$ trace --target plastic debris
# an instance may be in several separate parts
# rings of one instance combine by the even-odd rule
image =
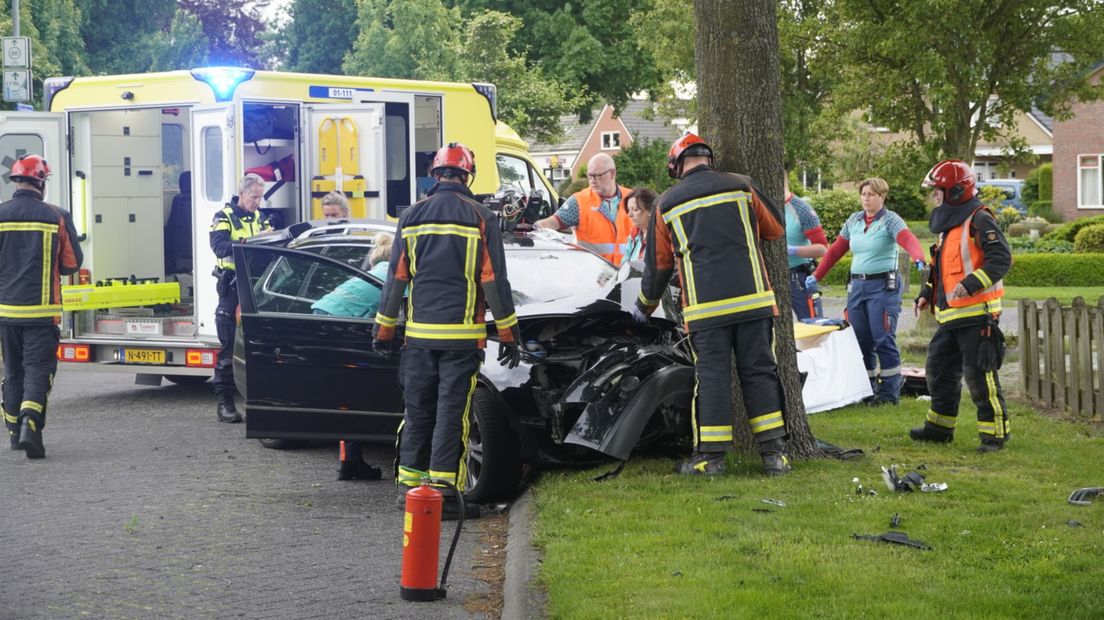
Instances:
[[[900,527],[900,517],[899,513],[895,513],[891,519],[890,528],[895,529]]]
[[[1073,491],[1068,498],[1069,504],[1086,506],[1091,505],[1092,499],[1104,493],[1104,487],[1085,487]]]
[[[786,504],[782,500],[774,499],[762,499],[761,502],[772,505],[780,507],[786,507]]]
[[[946,491],[949,486],[945,483],[923,483],[919,489],[923,492],[939,492]]]
[[[910,539],[906,532],[887,532],[879,535],[862,535],[853,533],[852,538],[858,540],[865,540],[875,542],[882,542],[906,546],[924,550],[931,550],[931,547],[922,541]]]
[[[1071,519],[1066,522],[1069,527],[1082,527],[1083,525],[1081,522],[1076,520]]]
[[[908,492],[920,487],[924,482],[924,476],[916,471],[909,472],[903,476],[899,475],[898,470],[898,465],[892,465],[889,467],[881,467],[883,479],[888,489],[892,491]]]

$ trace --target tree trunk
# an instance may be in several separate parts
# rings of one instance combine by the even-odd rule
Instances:
[[[716,169],[745,174],[753,178],[766,195],[781,207],[783,200],[783,137],[778,35],[775,0],[694,0],[696,24],[696,59],[700,134],[714,148]],[[788,430],[791,456],[805,458],[822,456],[810,431],[803,404],[794,342],[792,313],[788,287],[789,277],[785,239],[762,243],[770,280],[773,284],[780,315],[774,322],[775,352],[784,392],[783,416]],[[748,452],[754,451],[738,380],[732,380],[735,441],[739,447]]]

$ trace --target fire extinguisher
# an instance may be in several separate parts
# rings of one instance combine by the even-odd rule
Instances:
[[[400,591],[400,599],[408,601],[431,601],[447,597],[446,580],[464,520],[464,497],[451,483],[439,479],[433,482],[448,486],[455,492],[459,502],[459,513],[456,527],[438,586],[436,579],[438,562],[443,502],[443,497],[440,491],[430,485],[430,478],[424,477],[421,485],[406,492],[406,498],[403,533],[403,549]]]

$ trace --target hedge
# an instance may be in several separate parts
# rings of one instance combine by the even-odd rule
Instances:
[[[1084,227],[1077,233],[1074,243],[1074,252],[1079,253],[1099,253],[1104,252],[1104,224],[1099,224],[1090,226]],[[1104,281],[1103,276],[1100,281]]]
[[[1052,232],[1047,234],[1048,237],[1059,238],[1073,243],[1078,232],[1084,227],[1099,224],[1104,224],[1104,215],[1096,215],[1098,216],[1084,217],[1072,221],[1062,225]]]
[[[1016,254],[1011,269],[1004,279],[1004,285],[1009,286],[1038,287],[1073,286],[1100,286],[1104,272],[1104,254],[1068,254],[1041,253],[1037,254]],[[831,285],[845,285],[850,274],[851,256],[847,255],[840,259],[822,282]]]

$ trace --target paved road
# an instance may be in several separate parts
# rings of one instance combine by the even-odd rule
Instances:
[[[211,386],[135,387],[132,375],[63,371],[57,377],[45,430],[46,460],[29,462],[21,452],[0,451],[0,572],[0,619],[44,618],[468,618],[495,586],[476,579],[472,570],[481,563],[480,539],[485,520],[467,526],[449,580],[450,592],[447,602],[413,604],[398,600],[402,514],[394,505],[394,485],[382,482],[336,482],[336,448],[327,446],[285,452],[269,450],[244,437],[244,425],[217,424]],[[393,450],[379,445],[371,456],[378,465],[391,461]]]
[[[1007,302],[1003,303],[1003,309],[1000,324],[1002,331],[1007,335],[1013,335],[1018,333],[1018,301]],[[910,330],[915,326],[916,318],[913,313],[911,298],[915,295],[906,294],[898,321],[898,335]],[[825,315],[832,318],[842,318],[846,305],[846,299],[841,297],[826,298],[821,302]]]

